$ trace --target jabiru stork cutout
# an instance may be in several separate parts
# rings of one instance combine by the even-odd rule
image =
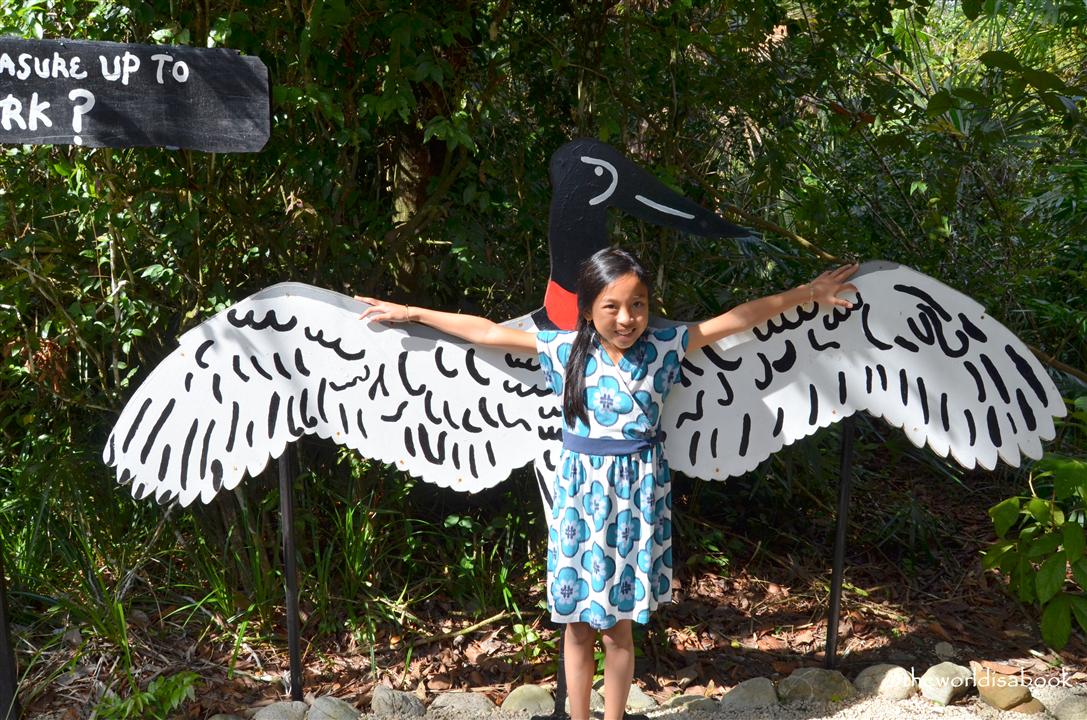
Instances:
[[[304,434],[329,439],[437,485],[471,493],[492,487],[529,462],[535,463],[543,503],[551,510],[548,483],[561,447],[559,399],[548,390],[536,357],[479,347],[418,324],[383,325],[358,322],[367,305],[339,293],[288,281],[255,293],[182,335],[178,346],[132,394],[108,439],[102,456],[136,497],[188,505],[198,498],[205,503],[280,457],[291,667],[291,695],[302,698],[289,501],[294,469],[285,450]],[[903,265],[867,261],[850,280],[858,289],[851,309],[801,306],[752,329],[687,355],[661,419],[671,468],[705,480],[722,480],[748,472],[783,447],[861,410],[883,418],[919,447],[924,445],[966,467],[1018,466],[1022,455],[1037,458],[1065,408],[1054,384],[1026,346],[971,298]],[[550,169],[553,192],[549,221],[551,273],[543,308],[505,323],[526,330],[572,328],[576,318],[573,281],[579,262],[607,244],[606,209],[612,206],[647,221],[703,236],[745,237],[751,234],[675,194],[606,143],[577,139],[556,151]],[[833,664],[844,550],[850,435],[845,435],[827,663]]]

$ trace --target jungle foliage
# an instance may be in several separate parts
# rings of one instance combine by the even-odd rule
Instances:
[[[128,394],[189,327],[264,286],[286,279],[506,319],[538,307],[547,278],[548,158],[566,139],[587,135],[614,143],[677,190],[762,234],[759,242],[693,240],[616,216],[614,237],[659,270],[659,308],[671,317],[706,317],[742,300],[807,280],[832,261],[855,258],[900,261],[966,291],[1050,359],[1070,397],[1081,393],[1087,365],[1087,104],[1087,11],[1080,2],[794,0],[574,2],[492,0],[440,3],[376,0],[121,3],[110,0],[9,0],[0,19],[0,32],[25,36],[228,47],[261,57],[272,75],[272,135],[262,153],[215,155],[159,149],[5,147],[0,155],[0,379],[0,534],[18,621],[40,639],[67,621],[114,645],[133,692],[139,688],[125,630],[133,607],[159,601],[181,621],[205,624],[240,645],[275,632],[282,600],[274,478],[269,471],[205,507],[171,511],[130,499],[99,460],[101,446]],[[476,498],[454,496],[318,443],[305,445],[297,502],[303,591],[314,633],[346,629],[371,640],[380,626],[408,623],[419,604],[443,596],[476,613],[538,613],[524,603],[542,576],[543,522],[528,472]],[[826,432],[741,480],[759,499],[764,525],[785,524],[804,540],[823,543],[830,518],[816,520],[794,492],[833,497],[818,458],[833,466],[834,432]],[[720,488],[697,484],[683,513],[712,518]],[[1061,576],[1025,602],[1071,596],[1081,608],[1083,592]],[[959,471],[911,447],[903,452],[950,484]],[[726,564],[729,549],[691,538],[688,551]],[[1070,492],[1044,499],[1083,507],[1087,481],[1080,472]],[[1061,435],[1056,446],[1066,458],[1084,459],[1084,439]],[[888,531],[908,550],[914,529],[895,524]],[[860,482],[877,482],[887,468],[868,468]],[[1082,511],[1061,518],[1084,527]]]

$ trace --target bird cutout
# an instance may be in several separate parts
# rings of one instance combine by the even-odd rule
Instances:
[[[561,447],[560,399],[549,392],[537,357],[477,346],[416,323],[385,325],[357,320],[367,304],[334,292],[298,283],[280,283],[254,294],[187,332],[173,351],[132,394],[109,437],[102,456],[138,499],[154,496],[160,503],[210,501],[221,489],[232,489],[305,434],[326,438],[440,486],[473,493],[497,485],[516,468],[534,462],[543,504],[551,508],[550,482]],[[912,440],[967,467],[993,468],[998,458],[1016,467],[1022,455],[1037,458],[1065,408],[1053,382],[1026,346],[969,297],[903,265],[868,261],[853,277],[852,309],[799,306],[756,327],[686,355],[661,417],[670,467],[702,479],[723,479],[747,472],[783,447],[861,409],[888,421]],[[573,279],[579,262],[607,244],[606,211],[609,206],[689,234],[743,238],[751,234],[670,191],[611,147],[588,139],[565,144],[551,159],[550,276],[543,308],[503,324],[525,330],[572,328],[576,315]],[[652,325],[676,324],[657,317]]]

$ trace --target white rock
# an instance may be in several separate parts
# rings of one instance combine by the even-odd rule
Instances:
[[[359,720],[360,712],[352,705],[342,700],[329,696],[323,696],[315,699],[305,720]]]
[[[395,690],[380,684],[375,687],[371,701],[371,712],[378,715],[423,716],[427,710],[421,700],[413,693]]]
[[[657,707],[658,703],[652,698],[647,695],[636,685],[632,684],[627,697],[626,709],[631,710],[644,710]]]
[[[794,670],[790,675],[779,682],[777,688],[778,695],[782,702],[813,701],[839,701],[856,695],[856,690],[840,671],[814,667],[805,667]]]
[[[854,685],[860,693],[867,695],[877,695],[894,700],[902,700],[911,696],[916,690],[915,680],[910,672],[899,666],[891,664],[877,664],[864,669],[858,675],[854,681]]]
[[[253,720],[304,720],[309,707],[305,702],[297,701],[286,701],[271,704],[262,708],[254,715]]]
[[[501,710],[507,712],[527,711],[531,715],[550,715],[554,710],[555,700],[550,691],[543,687],[531,684],[527,684],[516,687],[506,696],[501,706]]]
[[[1062,700],[1052,709],[1046,708],[1059,720],[1084,720],[1087,716],[1087,697],[1076,695],[1072,695]]]
[[[720,707],[718,701],[708,697],[694,694],[679,694],[671,697],[659,706],[663,708],[670,708],[674,709],[681,708],[686,712],[696,712],[708,714],[716,713]]]
[[[943,662],[928,669],[921,677],[918,684],[922,695],[926,698],[942,705],[948,705],[967,694],[973,682],[973,674],[970,669],[950,662]]]
[[[953,659],[957,656],[957,652],[951,644],[945,641],[940,641],[934,647],[934,653],[940,660],[945,661]]]
[[[778,706],[780,702],[772,681],[764,677],[756,677],[741,682],[727,692],[721,699],[718,704],[721,709],[735,709],[740,710],[761,707]]]
[[[217,714],[212,716],[207,720],[243,720],[242,718],[236,715],[230,714]]]
[[[590,689],[590,699],[589,697],[590,710],[598,710],[603,711],[604,707],[604,699],[602,694],[595,689]],[[570,714],[570,700],[568,695],[564,707],[566,713]]]
[[[437,696],[428,708],[428,712],[450,715],[460,715],[479,714],[488,715],[496,709],[494,703],[486,696],[480,693],[460,691],[442,692]]]

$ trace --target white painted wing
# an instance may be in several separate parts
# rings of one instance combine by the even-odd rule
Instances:
[[[161,502],[209,502],[221,488],[232,489],[247,475],[257,474],[291,442],[305,434],[327,438],[433,483],[472,493],[499,483],[515,469],[543,455],[549,435],[557,436],[557,399],[546,387],[535,356],[517,356],[491,348],[478,348],[417,323],[386,325],[357,319],[367,305],[340,294],[298,283],[283,283],[268,288],[240,302],[183,335],[178,346],[137,389],[118,418],[102,457],[117,469],[118,482],[130,484],[137,499],[154,495]],[[507,323],[535,330],[527,316]]]
[[[939,456],[950,456],[962,466],[993,469],[998,458],[1015,468],[1023,455],[1040,457],[1042,440],[1054,438],[1053,418],[1065,415],[1065,406],[1052,380],[1025,345],[970,297],[907,267],[884,262],[868,262],[851,279],[859,291],[852,310],[802,307],[788,312],[747,333],[731,337],[689,355],[683,363],[683,378],[667,399],[662,421],[670,467],[703,479],[721,479],[746,473],[781,448],[861,409],[903,430],[915,446],[929,445]]]

